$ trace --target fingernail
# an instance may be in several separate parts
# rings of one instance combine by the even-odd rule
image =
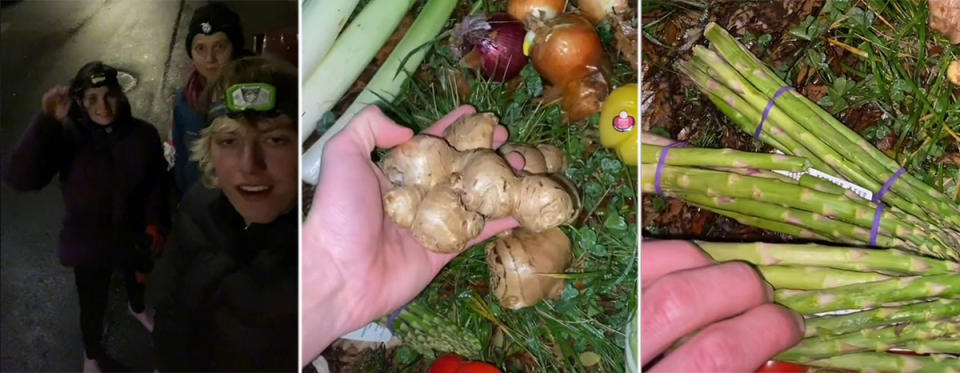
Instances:
[[[765,289],[767,302],[773,302],[775,298],[775,292],[773,287],[768,283],[764,282]]]
[[[800,330],[801,335],[805,333],[805,321],[802,315],[796,312],[791,310],[792,313],[798,326],[799,332]]]

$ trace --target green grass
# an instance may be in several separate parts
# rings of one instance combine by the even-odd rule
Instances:
[[[960,47],[949,44],[945,37],[929,29],[927,0],[827,0],[822,8],[815,11],[789,30],[782,30],[779,36],[746,34],[737,38],[750,47],[756,55],[772,66],[780,66],[778,73],[787,81],[801,88],[812,85],[826,86],[827,94],[818,103],[843,121],[851,110],[880,111],[880,122],[861,131],[862,136],[874,143],[892,139],[892,149],[887,153],[914,175],[958,200],[957,166],[939,162],[943,155],[960,150],[960,101],[960,89],[948,82],[945,71],[951,61],[960,60]],[[693,9],[688,5],[671,7],[662,5],[666,9],[660,17],[643,25],[645,42],[658,43],[662,26],[679,13]],[[792,55],[782,56],[774,64],[770,53],[775,45],[789,43],[800,45]],[[764,2],[744,2],[740,7],[765,6]],[[712,14],[704,14],[704,23]]]
[[[416,130],[421,130],[461,104],[473,104],[478,110],[496,113],[510,132],[510,141],[534,144],[547,143],[556,145],[565,151],[570,166],[566,174],[580,189],[584,212],[576,223],[562,228],[572,242],[573,261],[561,299],[544,301],[535,306],[515,311],[503,309],[487,287],[489,276],[482,244],[468,250],[448,265],[415,302],[441,315],[446,315],[460,327],[479,338],[484,346],[480,358],[510,371],[581,372],[621,372],[624,368],[624,328],[636,312],[637,242],[637,170],[622,164],[613,153],[600,147],[597,128],[598,114],[585,121],[564,124],[559,106],[542,104],[538,99],[545,85],[531,65],[524,69],[516,86],[488,81],[460,67],[439,40],[423,64],[432,70],[451,69],[464,72],[471,88],[470,96],[462,103],[450,79],[441,74],[429,82],[410,79],[397,99],[384,107],[389,116]],[[402,346],[394,355],[392,371],[419,371],[433,359]],[[613,81],[615,86],[636,80],[636,74],[609,47],[608,52],[615,65]],[[590,367],[583,366],[579,355],[589,351],[597,353],[602,361]]]

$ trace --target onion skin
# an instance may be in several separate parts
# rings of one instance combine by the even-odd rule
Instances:
[[[503,82],[512,79],[517,76],[530,59],[523,53],[523,43],[526,32],[524,24],[505,13],[492,15],[484,21],[466,26],[468,30],[462,30],[461,41],[457,44],[467,46],[471,49],[460,62],[471,68],[480,70],[484,77],[496,81]],[[489,25],[489,29],[482,29],[478,27]]]
[[[516,19],[520,20],[529,25],[536,20],[542,21],[554,18],[563,13],[566,7],[567,0],[510,0],[507,7],[507,13]]]
[[[625,10],[628,6],[626,0],[578,0],[578,5],[580,9],[584,14],[593,24],[597,24],[612,13]]]
[[[534,31],[535,35],[530,51],[532,63],[542,77],[563,91],[563,99],[562,103],[567,121],[576,121],[585,119],[591,115],[600,111],[602,103],[609,91],[609,78],[612,68],[593,25],[583,16],[572,13],[567,13],[545,22]]]

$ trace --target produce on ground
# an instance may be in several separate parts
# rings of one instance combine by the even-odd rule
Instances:
[[[558,227],[537,234],[518,227],[486,246],[487,260],[491,274],[491,288],[503,307],[510,309],[516,309],[532,306],[544,298],[559,298],[565,286],[564,278],[550,276],[556,274],[561,274],[568,268],[571,258],[571,244],[569,239]]]
[[[449,127],[442,138],[425,135],[419,135],[389,151],[380,166],[387,178],[395,187],[384,196],[384,210],[394,223],[411,229],[414,239],[432,251],[449,253],[463,251],[467,242],[479,235],[485,219],[494,219],[513,216],[521,226],[534,232],[541,232],[571,221],[577,213],[575,191],[568,190],[563,182],[555,181],[556,176],[534,174],[517,176],[504,158],[492,149],[493,130],[498,124],[497,118],[489,113],[462,117]]]
[[[760,140],[787,154],[808,158],[815,168],[830,175],[842,177],[875,193],[879,193],[901,168],[899,164],[836,119],[817,105],[794,90],[783,89],[788,85],[721,27],[711,22],[705,29],[705,35],[711,43],[710,49],[696,46],[691,60],[678,64],[678,68],[691,78],[713,103],[744,131],[752,134],[759,132]],[[945,235],[954,236],[960,232],[960,207],[940,192],[906,172],[889,186],[889,191],[882,195],[882,201],[905,219],[941,228]],[[957,245],[947,240],[949,250],[940,257],[956,257]],[[770,101],[774,101],[760,132],[757,128]],[[779,91],[781,96],[772,100]]]
[[[495,14],[488,17],[481,14],[466,17],[454,27],[450,43],[455,56],[461,59],[462,63],[466,66],[479,71],[487,78],[501,82],[507,81],[517,76],[528,61],[528,57],[524,53],[523,47],[526,30],[521,22],[508,14]]]
[[[555,17],[564,12],[568,1],[566,0],[509,0],[507,7],[507,13],[514,18],[523,22],[528,25],[536,23],[538,21],[544,21]]]
[[[562,105],[567,121],[579,121],[599,112],[610,88],[611,65],[604,50],[600,39],[592,24],[583,16],[573,13],[565,13],[557,17],[539,23],[531,27],[532,38],[530,53],[531,62],[541,76],[552,84],[554,89],[560,93]]]
[[[818,367],[869,371],[938,372],[960,371],[960,346],[957,339],[960,334],[960,265],[954,261],[933,259],[894,249],[870,249],[855,247],[839,247],[810,244],[720,243],[697,241],[698,245],[716,261],[746,261],[756,265],[766,281],[774,287],[776,302],[802,314],[805,319],[805,340],[776,356],[775,360]],[[809,279],[793,275],[785,279],[771,267],[788,267],[793,271],[812,274]],[[886,352],[892,349],[907,350],[930,356],[909,356]],[[832,312],[837,310],[852,311],[839,314]]]
[[[481,350],[481,343],[475,334],[456,325],[443,315],[439,315],[425,307],[416,303],[411,303],[400,311],[393,325],[393,330],[396,336],[406,345],[426,356],[434,356],[434,351],[446,351],[470,358],[479,357]]]
[[[746,154],[729,150],[671,148],[659,172],[659,180],[662,192],[667,196],[678,198],[698,206],[735,219],[742,223],[803,238],[854,244],[869,244],[877,205],[848,192],[835,190],[802,179],[796,180],[773,173],[766,173],[760,169],[794,170],[801,169],[805,164],[803,158],[766,154]],[[960,235],[955,231],[926,222],[895,208],[882,210],[877,231],[876,246],[898,248],[939,258],[960,260]],[[659,155],[656,145],[645,145],[642,150],[641,189],[644,193],[656,193]],[[728,166],[712,169],[695,167],[675,166],[670,163],[697,164],[685,158],[697,156],[702,164]]]
[[[322,137],[303,154],[301,164],[303,181],[314,185],[317,181],[325,143],[342,130],[359,111],[369,105],[392,100],[400,91],[407,78],[415,71],[425,57],[429,44],[440,32],[456,5],[457,0],[428,0],[411,26],[383,64],[366,85],[363,90],[332,126],[323,133]],[[334,97],[327,99],[319,99],[314,96],[308,96],[308,91],[333,93],[333,89],[327,86],[341,80],[348,80],[347,88],[356,78],[334,68],[326,79],[312,77],[304,82],[302,103],[305,113],[301,120],[301,139],[305,140],[312,133],[321,117],[340,99],[341,92]],[[349,25],[324,60],[336,58],[351,58],[362,70],[379,48],[361,40],[348,39]],[[398,23],[406,11],[400,11],[400,7],[409,0],[391,2],[392,5],[370,9],[387,13],[394,12],[389,17],[397,17]],[[370,48],[370,57],[361,62],[356,58],[365,52]],[[364,10],[376,6],[377,2],[371,2]],[[344,49],[336,50],[337,44],[345,44]],[[387,27],[387,23],[380,23],[379,27]],[[394,28],[389,28],[384,40]],[[359,14],[352,24],[358,23]]]
[[[626,165],[637,166],[637,155],[639,143],[637,134],[638,120],[638,84],[627,84],[613,90],[604,102],[602,106],[599,128],[601,145],[613,149]]]
[[[960,0],[929,0],[930,16],[930,27],[935,30],[942,33],[947,36],[951,43],[956,44],[960,44]]]

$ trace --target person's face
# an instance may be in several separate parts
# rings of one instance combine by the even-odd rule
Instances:
[[[117,95],[111,91],[109,87],[104,86],[102,87],[84,89],[82,100],[83,107],[92,121],[100,125],[104,126],[112,124],[116,117],[118,102]]]
[[[286,114],[278,117],[261,119],[253,126],[247,124],[247,119],[243,117],[235,119],[225,116],[215,119],[214,124],[219,121],[235,122],[224,126],[212,136],[211,154],[218,182],[230,202],[247,223],[268,223],[295,207],[299,188],[298,175],[298,133],[291,119]]]
[[[218,78],[222,67],[230,61],[233,54],[232,44],[227,36],[224,32],[217,32],[211,35],[197,34],[193,39],[191,48],[192,60],[196,69],[208,82],[212,82]]]

